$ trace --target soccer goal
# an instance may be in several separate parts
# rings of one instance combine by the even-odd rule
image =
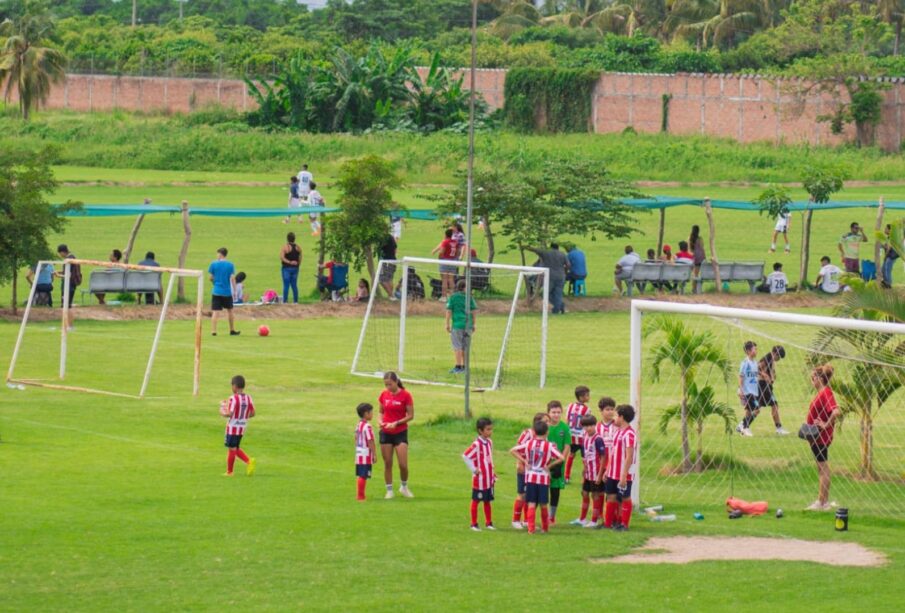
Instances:
[[[381,260],[378,264],[351,369],[353,375],[382,377],[384,372],[396,371],[407,381],[435,385],[464,386],[464,374],[449,372],[455,364],[450,337],[445,328],[445,300],[442,296],[441,266],[456,267],[455,278],[463,278],[466,263],[407,257],[393,261]],[[544,387],[546,378],[546,361],[549,273],[547,268],[481,263],[473,263],[472,268],[472,288],[477,307],[474,333],[471,338],[470,369],[471,383],[476,389],[495,390],[505,384]],[[382,278],[391,287],[395,301],[377,300]]]
[[[771,508],[802,510],[818,498],[818,476],[814,449],[797,435],[817,392],[811,376],[817,366],[830,365],[834,370],[829,386],[842,413],[827,451],[831,480],[829,500],[860,514],[902,518],[905,483],[905,325],[844,318],[688,304],[634,300],[631,307],[630,398],[638,410],[640,454],[635,491],[642,505],[662,504],[691,512],[713,505],[722,506],[729,495],[751,501],[767,500]],[[740,372],[752,373],[759,379],[755,405],[761,408],[753,421],[747,421],[740,390]],[[765,384],[772,378],[772,395]],[[749,389],[742,380],[742,396]]]
[[[69,302],[72,271],[72,266],[77,265],[82,267],[85,280],[89,283],[86,268],[103,271],[105,285],[111,287],[122,287],[122,291],[128,291],[131,273],[145,274],[149,273],[168,274],[169,278],[140,388],[137,395],[118,391],[105,390],[73,385],[26,377],[16,377],[15,370],[23,347],[37,284],[32,285],[11,358],[6,378],[8,384],[41,387],[60,390],[92,393],[132,398],[143,398],[147,391],[155,358],[172,297],[174,285],[177,277],[197,278],[197,301],[195,307],[195,328],[193,378],[193,395],[198,396],[200,381],[202,308],[203,304],[203,270],[147,266],[71,258],[61,261],[39,261],[36,269],[40,270],[42,266],[49,265],[63,271],[63,298],[61,323],[58,380],[62,382],[66,379],[69,342],[69,319],[72,306]]]

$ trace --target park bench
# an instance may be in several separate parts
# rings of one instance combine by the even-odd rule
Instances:
[[[727,262],[719,264],[720,280],[725,283],[738,282],[747,282],[751,293],[756,292],[756,286],[763,280],[765,262]],[[699,276],[695,280],[695,291],[699,294],[702,290],[704,281],[716,281],[712,262],[704,262],[701,267]]]
[[[102,269],[91,271],[87,290],[82,290],[82,303],[84,304],[86,294],[113,294],[126,293],[143,294],[158,293],[162,291],[161,273],[157,272],[137,270]]]
[[[691,280],[692,266],[685,264],[671,264],[643,262],[634,265],[631,279],[627,281],[627,294],[632,297],[634,287],[638,288],[639,292],[644,292],[647,284],[651,283],[655,287],[669,287],[678,292],[684,294],[686,284]]]

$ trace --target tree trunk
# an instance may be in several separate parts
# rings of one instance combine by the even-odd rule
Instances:
[[[881,257],[883,249],[884,243],[875,239],[874,254],[874,259],[876,266],[876,278],[879,285],[886,281],[883,274],[883,269]],[[878,206],[877,215],[875,223],[875,232],[879,233],[883,231],[883,220],[885,209],[885,201],[881,195],[878,202]]]
[[[701,419],[696,422],[696,433],[697,437],[696,444],[697,448],[696,453],[696,459],[694,467],[694,471],[699,473],[704,471],[703,456],[703,443],[702,439],[703,423],[703,419]]]
[[[799,274],[798,292],[802,291],[806,288],[809,260],[809,249],[811,225],[813,210],[809,207],[805,212],[802,231],[803,235],[801,247],[800,276]],[[813,204],[813,202],[809,202],[809,206]]]
[[[145,216],[144,214],[140,214],[137,218],[134,224],[123,252],[123,263],[129,263],[135,240],[139,231]]]
[[[369,273],[369,278],[373,280],[375,273],[375,265],[373,255],[372,247],[369,245],[365,247],[364,252]]]
[[[185,199],[181,204],[182,216],[184,231],[184,237],[178,258],[178,267],[184,269],[192,233],[190,224],[189,215],[188,203]],[[177,299],[180,303],[185,301],[185,278],[180,276],[177,281]]]
[[[722,281],[719,268],[719,264],[715,244],[715,224],[713,218],[712,208],[710,199],[706,198],[704,202],[706,216],[708,221],[709,233],[710,260],[714,271],[714,279],[717,293],[722,293]]]
[[[894,46],[893,51],[893,55],[895,56],[899,55],[900,42],[901,38],[902,24],[902,19],[900,19],[896,22],[895,33]]]
[[[18,298],[17,291],[18,267],[17,258],[13,258],[12,283],[12,313],[15,317],[18,313],[18,304],[17,306]],[[37,282],[37,273],[34,280],[34,282]]]
[[[873,422],[872,409],[870,403],[861,411],[860,432],[861,463],[860,472],[861,479],[869,480],[877,480],[878,477],[873,464]]]
[[[665,221],[666,208],[661,208],[659,212],[658,244],[657,247],[657,256],[660,257],[662,256],[662,248],[664,243]]]
[[[137,24],[137,0],[132,0],[132,11],[131,28],[135,28]]]
[[[488,248],[488,263],[493,263],[495,255],[495,249],[493,233],[492,232],[489,218],[486,216],[482,216],[481,220],[483,225]]]
[[[688,433],[688,425],[687,402],[688,402],[687,391],[686,373],[682,373],[682,380],[681,423],[682,451],[683,455],[682,472],[686,473],[692,471],[691,454]]]

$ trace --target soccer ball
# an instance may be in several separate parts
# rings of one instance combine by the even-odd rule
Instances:
[[[270,332],[270,331],[269,327],[265,325],[261,325],[258,329],[258,335],[264,337],[269,336]]]

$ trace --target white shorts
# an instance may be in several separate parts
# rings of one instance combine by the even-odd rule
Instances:
[[[788,225],[788,221],[784,219],[780,218],[776,223],[775,228],[774,228],[776,232],[786,232]]]
[[[298,198],[290,198],[289,202],[288,204],[289,208],[301,208],[301,200]]]

